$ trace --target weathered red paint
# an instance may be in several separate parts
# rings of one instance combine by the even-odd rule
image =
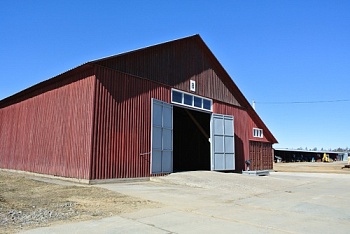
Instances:
[[[231,79],[199,36],[195,36],[186,38],[134,51],[109,58],[96,61],[96,63],[104,67],[108,67],[112,69],[136,76],[185,91],[190,92],[189,80],[194,80],[197,84],[196,94],[235,105],[240,107],[240,103],[233,93],[237,93],[235,89],[239,90],[233,83]]]
[[[100,60],[90,62],[51,79],[38,84],[10,97],[0,101],[0,144],[1,150],[0,167],[90,180],[116,178],[130,178],[150,176],[151,126],[151,102],[153,98],[170,103],[171,87],[189,92],[189,80],[195,80],[197,84],[196,95],[213,99],[213,113],[233,115],[235,119],[235,133],[236,167],[237,171],[244,169],[244,161],[252,157],[256,158],[267,154],[249,153],[258,152],[251,142],[260,142],[266,152],[276,140],[205,44],[198,35],[182,39]],[[252,127],[264,128],[264,138],[258,139],[253,137]],[[271,165],[266,155],[262,157],[263,167]]]
[[[26,94],[17,98],[18,102],[11,102],[14,104],[6,106],[3,100],[0,111],[0,167],[3,168],[27,171],[69,177],[88,179],[90,176],[90,157],[93,105],[93,94],[95,79],[91,69],[89,69],[70,76],[62,76],[49,86],[52,88],[38,88],[32,93]],[[39,95],[32,95],[36,93]]]
[[[145,177],[150,176],[151,126],[151,99],[154,98],[166,102],[170,102],[170,88],[154,82],[110,69],[96,66],[97,87],[95,97],[95,106],[101,108],[96,108],[94,114],[94,122],[92,160],[91,168],[92,174],[90,179],[125,178]]]

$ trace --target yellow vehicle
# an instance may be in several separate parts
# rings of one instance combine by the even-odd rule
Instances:
[[[330,162],[329,157],[329,155],[325,153],[323,155],[322,162]]]

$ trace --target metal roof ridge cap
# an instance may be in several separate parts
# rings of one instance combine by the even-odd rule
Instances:
[[[202,39],[199,34],[194,34],[189,36],[188,36],[170,40],[163,42],[158,43],[149,45],[144,47],[141,47],[123,52],[117,54],[101,57],[101,58],[88,61],[87,63],[94,63],[108,59],[109,59],[120,56],[135,52],[151,48],[152,47],[159,46],[165,44],[174,42],[187,39],[192,38],[198,37]]]

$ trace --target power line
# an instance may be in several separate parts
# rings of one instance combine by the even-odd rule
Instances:
[[[294,101],[278,102],[266,102],[254,101],[255,103],[260,104],[310,104],[325,103],[329,103],[346,102],[350,102],[350,99],[340,99],[338,100],[326,100],[310,101]]]

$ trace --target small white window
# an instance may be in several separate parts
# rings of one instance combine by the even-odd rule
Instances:
[[[263,138],[263,130],[258,128],[253,128],[253,137],[262,138]]]
[[[196,90],[196,82],[194,80],[190,80],[190,91],[191,91],[195,92]]]

